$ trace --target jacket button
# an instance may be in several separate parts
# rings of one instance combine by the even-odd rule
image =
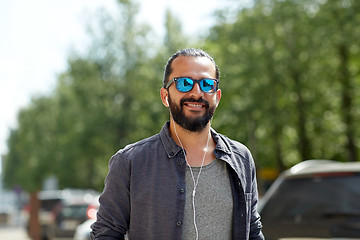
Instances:
[[[179,164],[180,166],[184,165],[185,162],[183,160],[179,162]]]
[[[184,189],[180,189],[180,193],[182,194],[186,191]]]
[[[176,224],[177,226],[181,226],[182,224],[181,220],[180,222],[179,220]]]

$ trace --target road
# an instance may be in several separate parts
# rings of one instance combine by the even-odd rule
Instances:
[[[3,240],[30,240],[30,239],[27,235],[24,228],[18,227],[8,227],[0,226],[0,239]]]

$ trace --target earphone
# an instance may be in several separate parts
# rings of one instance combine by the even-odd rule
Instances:
[[[168,97],[166,95],[166,99],[167,107],[169,107]]]
[[[202,162],[196,181],[195,180],[192,169],[187,159],[185,151],[181,141],[177,133],[176,129],[176,125],[174,122],[174,130],[178,140],[181,146],[188,168],[189,167],[194,186],[192,194],[193,215],[194,229],[195,227],[196,236],[196,240],[198,240],[199,235],[197,226],[196,221],[196,216],[195,199],[196,191],[199,180],[200,175],[203,167],[206,154],[208,150],[210,135],[210,130],[209,130],[205,152],[203,156]],[[212,119],[211,117],[210,126],[211,126],[213,117]],[[170,114],[173,119],[171,112],[170,110]]]

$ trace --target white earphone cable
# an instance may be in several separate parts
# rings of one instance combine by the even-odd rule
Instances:
[[[204,152],[204,153],[201,166],[197,177],[196,182],[195,180],[193,172],[191,167],[187,159],[186,152],[185,154],[184,148],[180,139],[177,133],[175,122],[174,125],[174,130],[178,140],[180,144],[188,167],[189,167],[194,186],[192,194],[193,215],[194,226],[196,233],[196,240],[198,240],[199,235],[197,226],[196,221],[196,217],[195,198],[196,190],[199,180],[200,175],[203,167],[206,154],[208,150],[209,141],[210,137],[210,130],[208,134],[206,149],[205,147]],[[212,118],[211,121],[212,123]]]

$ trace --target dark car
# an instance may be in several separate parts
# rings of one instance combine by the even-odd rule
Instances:
[[[91,226],[96,220],[97,216],[97,212],[100,205],[99,200],[99,195],[98,197],[94,199],[94,200],[89,206],[87,210],[87,215],[88,219],[77,227],[74,236],[74,240],[89,240],[90,238]]]
[[[264,236],[268,240],[284,239],[289,238],[294,239],[298,238],[307,239],[319,238],[338,239],[360,239],[360,162],[350,162],[344,163],[335,161],[323,160],[309,160],[298,164],[283,173],[274,183],[266,193],[259,205],[259,209],[262,219]]]
[[[47,239],[53,240],[54,239],[73,239],[74,234],[77,226],[89,219],[88,212],[89,207],[98,196],[100,194],[96,192],[86,192],[80,191],[75,193],[74,190],[69,196],[65,196],[52,210],[52,221],[48,227],[47,232]]]
[[[39,220],[41,228],[40,236],[42,240],[51,240],[61,238],[65,238],[72,239],[76,227],[87,219],[87,211],[89,204],[100,194],[94,190],[72,189],[66,189],[64,190],[41,191],[38,195],[40,201]],[[29,223],[27,223],[28,227]]]

